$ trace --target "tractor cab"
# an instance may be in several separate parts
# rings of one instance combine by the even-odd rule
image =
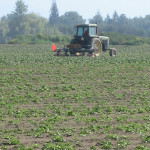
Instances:
[[[97,24],[83,24],[81,25],[77,25],[76,37],[80,37],[84,36],[95,37],[96,36],[97,37],[98,36],[97,29]]]
[[[79,24],[81,25],[77,25],[76,28],[76,33],[74,37],[70,43],[73,48],[75,48],[75,46],[80,45],[81,48],[89,49],[91,47],[91,43],[93,38],[98,38],[97,24]]]

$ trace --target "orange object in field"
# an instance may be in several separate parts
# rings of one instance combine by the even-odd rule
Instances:
[[[52,44],[52,51],[55,51],[56,49],[56,48],[55,44]]]

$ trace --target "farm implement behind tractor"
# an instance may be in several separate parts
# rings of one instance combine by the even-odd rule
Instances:
[[[64,48],[62,48],[56,49],[55,45],[53,43],[52,48],[52,50],[56,53],[53,55],[58,56],[90,56],[94,57],[96,56],[100,56],[101,53],[105,51],[109,50],[110,57],[111,56],[116,56],[116,49],[114,48],[108,48],[109,46],[109,37],[103,36],[98,36],[97,24],[80,24],[82,25],[77,25],[76,29],[76,33],[74,37],[71,41],[70,44],[64,46]]]

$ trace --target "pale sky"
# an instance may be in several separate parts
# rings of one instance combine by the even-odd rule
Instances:
[[[146,17],[144,16],[150,14],[150,0],[56,0],[59,13],[59,15],[63,15],[65,12],[70,11],[75,11],[79,13],[84,19],[89,19],[91,18],[99,11],[101,15],[105,18],[108,13],[110,16],[110,18],[115,10],[116,10],[119,15],[121,14],[125,14],[126,16],[131,18],[136,17]],[[33,12],[41,16],[48,18],[50,13],[51,3],[52,5],[52,0],[23,0],[26,5],[28,5],[28,12]],[[0,0],[0,18],[3,16],[8,14],[15,10],[15,4],[17,0]]]

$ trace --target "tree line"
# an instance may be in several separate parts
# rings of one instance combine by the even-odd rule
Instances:
[[[60,16],[59,13],[59,9],[58,11],[56,0],[53,0],[51,7],[50,5],[50,10],[49,19],[39,16],[33,13],[28,13],[28,6],[22,1],[24,0],[18,0],[15,5],[15,9],[11,14],[7,14],[7,16],[3,16],[0,20],[0,43],[7,43],[11,40],[19,36],[26,35],[45,35],[51,37],[50,39],[65,35],[70,35],[71,37],[74,33],[76,24],[84,24],[86,21],[82,16],[77,13],[79,12],[71,11],[67,12]],[[108,14],[106,18],[103,18],[100,13],[101,12],[97,12],[92,18],[87,21],[90,23],[97,23],[98,25],[99,32],[102,34],[106,34],[110,33],[110,35],[116,33],[117,37],[121,35],[128,35],[144,37],[150,37],[150,15],[147,15],[144,17],[127,18],[125,14],[117,15],[119,14],[115,11],[111,18]]]

